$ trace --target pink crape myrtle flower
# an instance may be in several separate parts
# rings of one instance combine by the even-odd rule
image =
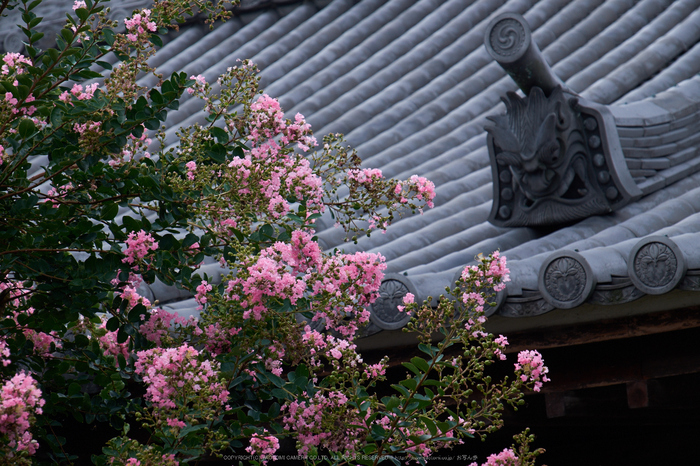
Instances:
[[[41,397],[42,393],[32,376],[23,372],[20,372],[4,383],[0,390],[0,434],[6,435],[9,441],[6,446],[0,446],[0,450],[5,450],[5,455],[11,458],[20,452],[26,451],[30,456],[37,452],[38,443],[33,439],[29,429],[35,414],[41,414],[45,402]]]
[[[279,440],[275,437],[271,435],[264,435],[268,431],[263,428],[263,434],[254,433],[251,438],[250,443],[246,450],[249,454],[261,457],[263,465],[267,465],[268,461],[276,461],[277,459],[275,453],[279,448]]]
[[[518,361],[515,365],[515,370],[524,372],[519,376],[523,382],[534,382],[534,391],[539,392],[544,382],[550,381],[546,374],[550,371],[545,365],[541,354],[535,350],[523,350],[518,355]]]
[[[338,391],[332,391],[324,392],[320,391],[307,400],[296,400],[286,402],[282,407],[282,412],[287,413],[283,418],[283,425],[285,430],[297,432],[299,443],[303,445],[298,452],[303,456],[308,455],[311,447],[316,446],[347,455],[354,455],[360,444],[360,438],[364,437],[365,431],[350,426],[363,424],[358,410],[347,405],[348,399],[344,394]],[[342,414],[343,423],[336,422]]]
[[[5,337],[0,336],[0,362],[5,367],[12,363],[10,359],[11,353],[6,341]]]
[[[501,360],[506,360],[506,355],[502,352],[509,343],[506,336],[500,335],[498,337],[494,339],[494,341],[498,346],[498,348],[494,349],[494,354]]]
[[[124,19],[124,23],[127,30],[127,38],[133,42],[137,42],[142,39],[147,39],[148,35],[147,31],[152,32],[157,32],[157,26],[155,22],[150,20],[151,9],[144,9],[139,13],[135,14],[132,18],[128,18]]]
[[[203,92],[205,88],[206,84],[206,78],[202,74],[198,75],[192,75],[189,79],[195,80],[195,84],[191,87],[187,88],[188,94],[192,95],[196,92]]]
[[[415,296],[411,293],[406,293],[403,298],[402,301],[403,305],[396,306],[399,312],[404,312],[404,310],[406,306],[414,303],[415,301]]]
[[[80,8],[87,8],[86,2],[83,0],[75,0],[73,6],[72,5],[73,10],[76,10]]]
[[[170,332],[178,328],[193,327],[195,336],[204,333],[197,326],[195,318],[191,316],[187,319],[174,312],[170,312],[160,308],[154,308],[149,311],[149,319],[141,324],[140,329],[140,333],[146,337],[146,339],[154,343],[159,347],[164,346],[169,340]],[[145,320],[145,315],[141,318]]]
[[[488,457],[486,462],[481,465],[483,466],[520,466],[520,462],[518,457],[515,454],[512,449],[508,448],[497,454],[493,454]],[[479,465],[475,461],[468,466],[477,466]]]
[[[134,265],[134,264],[143,259],[148,255],[149,251],[154,251],[158,249],[158,242],[149,234],[142,230],[136,233],[130,232],[126,241],[127,249],[125,253],[126,257],[121,262]]]
[[[145,398],[157,408],[163,410],[176,410],[180,406],[186,405],[195,396],[204,397],[212,410],[227,406],[229,394],[224,385],[219,379],[219,373],[220,363],[206,359],[202,360],[199,351],[186,343],[176,348],[155,348],[138,352],[134,371],[141,376],[147,387]]]
[[[196,162],[192,161],[186,163],[187,172],[187,176],[186,174],[188,180],[193,181],[195,178],[194,172],[196,171],[197,167],[197,166]]]
[[[24,64],[29,66],[33,66],[33,63],[31,59],[19,53],[9,52],[4,55],[2,59],[4,63],[0,69],[0,73],[3,75],[7,75],[10,74],[10,68],[14,68],[17,75],[18,74],[23,74],[26,70],[20,65]]]
[[[195,299],[198,304],[197,310],[202,310],[204,306],[207,302],[207,293],[212,290],[212,285],[207,282],[206,280],[202,280],[201,284],[196,287],[196,292]]]

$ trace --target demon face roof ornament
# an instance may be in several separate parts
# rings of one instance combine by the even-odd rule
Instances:
[[[494,200],[489,222],[501,226],[539,226],[565,224],[591,216],[608,213],[640,197],[641,192],[634,182],[627,168],[612,115],[605,106],[585,101],[567,89],[550,68],[532,38],[529,26],[520,14],[506,13],[495,18],[488,26],[485,35],[486,48],[526,94],[524,98],[512,92],[503,97],[507,114],[488,118],[494,123],[486,127],[493,178]]]

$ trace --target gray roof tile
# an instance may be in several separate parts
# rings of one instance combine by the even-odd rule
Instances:
[[[699,71],[700,0],[657,1],[545,0],[541,2],[478,0],[465,7],[459,0],[336,0],[321,8],[307,1],[287,10],[272,10],[218,27],[214,32],[186,31],[165,46],[168,54],[160,69],[181,68],[211,74],[231,65],[241,52],[260,61],[262,81],[269,95],[278,96],[290,115],[300,110],[319,133],[342,130],[359,151],[364,165],[381,168],[388,177],[420,174],[436,181],[436,209],[396,221],[386,232],[359,238],[357,244],[345,243],[343,231],[324,227],[317,233],[323,245],[352,251],[369,250],[386,254],[389,272],[406,273],[422,298],[438,294],[476,254],[499,249],[510,259],[514,280],[508,287],[508,299],[540,298],[538,275],[540,267],[555,251],[578,249],[594,269],[599,284],[627,275],[627,254],[641,238],[662,234],[678,239],[690,265],[700,270],[700,233],[700,187],[700,138],[695,134],[700,114],[700,77],[690,76]],[[486,222],[491,205],[491,174],[483,129],[487,115],[504,112],[499,96],[516,87],[482,47],[484,29],[492,17],[504,11],[520,11],[532,25],[534,38],[555,70],[573,90],[596,102],[611,103],[629,168],[636,172],[644,197],[609,215],[592,217],[560,229],[498,228]],[[196,101],[190,100],[170,119],[169,125],[198,121]],[[192,309],[197,304],[182,302],[179,309]]]

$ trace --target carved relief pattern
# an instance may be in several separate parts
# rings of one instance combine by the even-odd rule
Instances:
[[[586,284],[586,273],[581,263],[574,259],[569,257],[560,257],[549,264],[545,272],[544,280],[545,288],[554,299],[563,302],[569,302],[574,301],[582,295]]]
[[[532,300],[520,302],[508,300],[504,303],[503,307],[499,310],[498,314],[508,317],[528,317],[540,315],[555,309],[555,307],[547,302],[543,299],[538,299],[536,300]]]
[[[526,32],[521,23],[511,18],[504,18],[494,26],[489,37],[489,42],[494,51],[499,55],[503,57],[511,56],[516,54],[520,51],[524,44],[526,39]]]
[[[391,325],[408,319],[406,314],[398,310],[398,306],[402,304],[402,299],[409,291],[408,287],[399,281],[390,279],[384,281],[381,285],[379,291],[379,296],[375,302],[371,305],[371,312],[380,323]]]
[[[665,244],[658,242],[651,242],[640,249],[635,257],[634,264],[634,270],[636,275],[640,281],[651,288],[660,288],[670,283],[676,273],[678,265],[678,261],[673,251]]]
[[[528,97],[522,98],[514,93],[508,93],[503,100],[506,105],[507,114],[489,118],[494,124],[485,128],[490,135],[489,145],[494,173],[494,207],[490,220],[504,226],[533,226],[559,224],[610,212],[612,203],[621,200],[621,195],[609,170],[601,141],[599,124],[595,116],[579,114],[581,110],[575,97],[557,87],[548,98],[540,88],[533,87]]]
[[[679,288],[683,290],[687,290],[700,291],[700,276],[697,271],[692,271],[687,273],[680,285]]]
[[[621,304],[633,301],[640,298],[646,294],[632,285],[630,285],[625,287],[613,289],[606,289],[602,290],[596,289],[593,293],[590,299],[590,304],[601,304],[606,305]]]

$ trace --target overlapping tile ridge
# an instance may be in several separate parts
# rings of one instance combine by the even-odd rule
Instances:
[[[603,0],[477,0],[468,4],[455,0],[334,0],[325,5],[305,1],[292,8],[262,10],[253,17],[236,19],[209,32],[194,25],[164,47],[167,57],[158,67],[167,71],[183,68],[190,74],[204,74],[210,82],[238,58],[251,58],[261,68],[261,81],[268,94],[278,97],[290,116],[301,111],[320,133],[343,131],[358,150],[365,166],[381,168],[387,176],[406,177],[416,173],[436,181],[436,208],[397,221],[383,234],[377,231],[353,244],[329,221],[321,222],[318,235],[323,246],[347,251],[368,250],[386,255],[389,272],[402,274],[415,285],[421,297],[440,292],[475,255],[499,248],[512,262],[514,274],[501,310],[502,315],[532,315],[556,308],[546,297],[538,274],[551,255],[577,249],[596,280],[587,302],[616,304],[612,289],[627,300],[642,296],[629,274],[629,253],[638,242],[655,236],[677,238],[686,264],[700,264],[700,252],[691,246],[698,215],[700,135],[696,130],[700,116],[700,0],[655,1]],[[505,112],[500,96],[517,88],[483,48],[483,33],[490,19],[505,11],[521,12],[533,28],[533,36],[549,62],[571,90],[597,103],[610,104],[628,167],[645,196],[611,215],[593,217],[559,229],[497,228],[487,222],[491,201],[491,176],[484,130],[487,116]],[[200,103],[191,98],[169,117],[169,143],[177,126],[203,121]],[[684,279],[674,286],[693,289]],[[691,277],[697,268],[688,268]]]

